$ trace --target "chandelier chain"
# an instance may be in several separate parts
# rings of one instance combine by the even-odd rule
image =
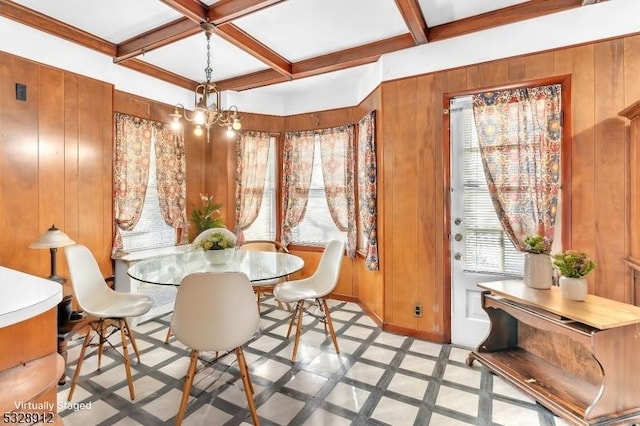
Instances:
[[[205,68],[206,78],[206,82],[209,83],[211,82],[211,78],[212,70],[210,63],[210,39],[211,35],[207,30],[206,34],[207,40],[207,67]]]

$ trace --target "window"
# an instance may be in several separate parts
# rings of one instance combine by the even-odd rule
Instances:
[[[476,130],[474,123],[470,97],[460,100],[456,98],[456,102],[462,104],[462,109],[459,113],[463,116],[460,124],[462,128],[460,133],[463,137],[463,198],[464,202],[463,215],[464,232],[465,238],[464,269],[468,272],[507,274],[520,276],[523,272],[524,255],[515,248],[501,226],[490,198],[480,154]]]
[[[336,239],[346,241],[347,237],[347,232],[341,232],[337,227],[331,217],[326,199],[325,188],[321,160],[320,145],[321,135],[315,136],[311,183],[309,191],[309,196],[304,217],[298,226],[292,227],[292,242],[297,244],[310,245],[325,245],[329,240]]]
[[[276,209],[277,203],[276,194],[276,167],[277,163],[276,146],[276,138],[272,136],[269,142],[269,150],[262,203],[256,220],[244,231],[245,240],[258,240],[263,239],[272,240],[276,240]]]
[[[150,151],[148,182],[144,203],[140,219],[132,231],[120,230],[122,236],[123,248],[124,252],[130,252],[155,248],[172,246],[176,244],[176,230],[165,222],[160,210],[157,187],[156,170],[155,139],[152,135]]]

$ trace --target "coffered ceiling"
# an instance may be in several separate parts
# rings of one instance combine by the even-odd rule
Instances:
[[[199,24],[204,21],[211,21],[216,28],[211,40],[212,78],[221,90],[243,91],[268,86],[285,87],[294,80],[312,83],[313,79],[327,73],[346,73],[360,66],[376,62],[381,55],[525,20],[585,7],[600,0],[276,0],[13,0],[0,0],[0,15],[50,34],[79,44],[113,58],[113,63],[147,74],[183,88],[191,89],[205,79],[206,55],[206,39]]]

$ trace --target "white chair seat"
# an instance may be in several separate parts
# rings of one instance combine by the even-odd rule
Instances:
[[[136,294],[113,292],[106,298],[100,300],[89,308],[84,309],[86,313],[95,317],[109,318],[118,317],[132,317],[144,315],[152,308],[152,302],[147,296]]]
[[[295,281],[289,281],[281,283],[274,288],[273,293],[275,298],[281,302],[290,303],[305,299],[313,299],[326,296],[324,295],[326,294],[320,295],[312,288],[304,285],[304,280],[299,280]]]

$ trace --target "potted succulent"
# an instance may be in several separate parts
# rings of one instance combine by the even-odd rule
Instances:
[[[227,234],[222,232],[213,232],[208,237],[197,243],[196,247],[202,249],[205,259],[212,264],[222,264],[226,263],[232,259],[235,252],[235,238],[231,233]]]
[[[587,282],[585,276],[595,269],[596,265],[585,252],[568,250],[558,254],[552,255],[553,265],[561,275],[559,282],[562,294],[565,298],[576,301],[584,301],[587,293]]]
[[[551,260],[549,253],[551,249],[551,243],[549,239],[540,235],[530,236],[525,238],[525,257],[523,281],[529,287],[537,289],[549,289],[552,285],[553,274]]]

